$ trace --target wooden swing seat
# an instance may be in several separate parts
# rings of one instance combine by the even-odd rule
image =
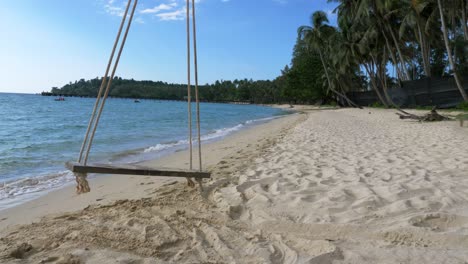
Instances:
[[[115,166],[111,165],[103,164],[96,164],[86,165],[80,164],[76,162],[67,162],[66,167],[71,171],[75,173],[81,173],[88,174],[86,173],[107,174],[136,175],[145,176],[159,176],[174,177],[197,178],[211,178],[211,173],[207,172],[203,172],[194,170],[177,170],[170,168],[161,168],[157,169],[143,166],[139,165],[129,164]]]

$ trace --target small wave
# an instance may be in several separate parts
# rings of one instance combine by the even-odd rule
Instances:
[[[62,186],[66,183],[72,181],[74,178],[72,173],[68,171],[62,171],[55,173],[45,174],[35,177],[31,177],[12,180],[0,183],[0,200],[8,199],[9,198],[13,198],[24,195],[34,193],[45,191]]]
[[[280,116],[271,116],[273,117],[269,117],[258,119],[250,120],[246,121],[246,124],[251,124],[259,122],[264,122],[278,118]]]
[[[278,118],[280,116],[273,116],[259,119],[249,120],[242,124],[237,125],[232,127],[219,129],[207,134],[202,136],[200,140],[205,141],[212,140],[224,137],[232,133],[240,130],[246,126],[244,125],[251,125],[260,122],[264,122]],[[180,141],[168,143],[157,144],[157,145],[146,148],[143,152],[146,153],[154,152],[158,152],[170,149],[175,147],[182,146],[188,144],[188,140],[180,140]],[[193,142],[197,141],[193,138]]]
[[[167,144],[158,144],[154,146],[144,149],[144,153],[155,152],[156,152],[168,149],[172,147],[174,147],[178,145],[182,145],[184,143],[181,143],[177,142],[179,143]]]
[[[224,128],[217,130],[213,133],[210,133],[201,137],[202,140],[210,140],[226,136],[231,133],[239,130],[243,128],[245,126],[242,124],[240,124],[233,127],[228,128]]]
[[[223,137],[235,131],[237,131],[241,129],[245,125],[241,124],[240,124],[233,127],[220,129],[216,130],[213,132],[202,136],[200,140],[204,141],[212,140]],[[187,145],[189,141],[187,140],[178,140],[180,141],[169,143],[158,144],[145,149],[144,148],[144,153],[154,152],[158,152],[176,147]],[[196,142],[196,139],[193,139],[193,142]]]

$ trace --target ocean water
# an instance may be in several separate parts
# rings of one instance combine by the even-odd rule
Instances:
[[[64,168],[65,161],[76,161],[95,99],[91,98],[66,98],[64,102],[54,101],[54,97],[45,97],[38,95],[0,93],[0,210],[73,181],[73,175]],[[90,155],[89,162],[120,163],[136,162],[155,158],[188,147],[187,104],[183,102],[148,100],[141,100],[137,103],[130,99],[111,99],[107,100]],[[201,133],[203,142],[219,139],[235,131],[286,114],[278,109],[253,105],[244,105],[201,103]],[[196,125],[193,121],[193,135],[196,135]]]

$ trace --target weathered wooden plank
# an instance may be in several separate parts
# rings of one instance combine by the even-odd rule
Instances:
[[[71,171],[77,173],[86,173],[109,174],[138,175],[147,176],[157,176],[178,177],[201,178],[210,178],[211,173],[207,172],[203,172],[192,170],[176,170],[168,168],[158,168],[158,169],[136,165],[131,165],[129,164],[116,166],[104,164],[98,164],[84,165],[74,162],[67,162],[66,167]]]

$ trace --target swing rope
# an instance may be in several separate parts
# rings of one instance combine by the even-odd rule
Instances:
[[[189,0],[186,0],[186,18],[187,52],[187,92],[188,114],[188,129],[189,157],[189,168],[191,171],[193,166],[192,147],[192,118],[191,95],[191,65],[190,42],[190,22],[189,18],[190,14],[190,4]],[[190,179],[187,179],[189,184],[193,184]]]
[[[97,128],[107,99],[109,94],[111,85],[123,51],[132,22],[138,1],[134,1],[132,10],[131,10],[124,35],[120,44],[120,47],[110,75],[109,74],[118,44],[120,41],[122,31],[126,21],[132,0],[128,0],[127,6],[123,16],[117,36],[107,66],[93,109],[88,125],[86,133],[79,153],[78,164],[81,164],[81,167],[86,167],[89,155]],[[187,0],[187,82],[188,80],[187,88],[189,139],[190,170],[192,170],[193,164],[192,128],[191,85],[191,58],[190,50],[191,46],[190,39],[190,0]],[[199,171],[202,172],[200,121],[199,92],[198,81],[198,61],[197,54],[196,31],[195,4],[195,0],[192,0],[193,36],[194,60],[195,86],[196,115],[199,165]],[[75,172],[77,184],[77,193],[85,193],[90,191],[89,185],[86,178],[88,174],[81,171]],[[194,186],[193,180],[187,178],[189,185]],[[201,187],[201,179],[199,176],[197,179]]]
[[[98,114],[96,118],[95,125],[93,128],[88,144],[84,158],[84,165],[86,165],[91,147],[93,142],[96,130],[104,107],[109,93],[110,92],[110,88],[118,66],[126,41],[132,22],[133,17],[135,12],[138,1],[139,0],[135,0],[129,19],[124,36],[123,37],[121,45],[114,65],[111,75],[107,84],[103,99],[101,104],[99,108]]]
[[[199,170],[202,171],[202,157],[201,142],[200,121],[200,116],[199,97],[198,76],[198,65],[197,46],[196,25],[195,0],[192,0],[192,7],[193,29],[193,41],[194,51],[195,83],[195,87],[196,105],[196,109],[197,121],[196,119],[197,125],[198,146],[199,166]]]
[[[135,0],[127,25],[113,68],[111,75],[107,82],[108,73],[110,69],[118,42],[119,42],[122,30],[125,23],[130,5],[132,0],[129,0],[119,29],[109,61],[106,71],[106,73],[101,84],[88,126],[85,137],[80,152],[78,162],[82,163],[86,166],[88,160],[89,154],[100,119],[106,100],[107,100],[111,85],[124,47],[136,8],[138,0]],[[86,178],[86,173],[75,173],[77,184],[77,193],[85,193],[90,191],[89,183]],[[102,101],[101,97],[104,85],[106,87]],[[99,107],[99,109],[96,117],[96,112]]]
[[[192,132],[192,122],[191,89],[191,55],[190,50],[191,46],[190,39],[190,0],[186,0],[186,17],[187,45],[187,90],[188,112],[188,120],[189,140],[188,138],[189,146],[189,168],[192,169],[193,167],[193,148],[192,143],[193,139]],[[195,0],[192,0],[192,17],[193,43],[194,65],[195,89],[196,111],[197,134],[199,170],[202,171],[201,142],[200,119],[199,94],[198,79],[198,62],[197,49],[196,26],[196,19]]]
[[[98,93],[92,112],[91,118],[90,118],[85,136],[79,154],[78,163],[81,163],[86,144],[87,144],[90,131],[92,126],[94,126],[95,114],[101,99],[102,93],[106,84],[110,68],[114,57],[118,42],[119,42],[122,30],[127,16],[130,5],[130,0],[129,0],[122,20],[120,26],[117,36],[115,40],[113,48],[108,62],[104,77],[103,77]]]

